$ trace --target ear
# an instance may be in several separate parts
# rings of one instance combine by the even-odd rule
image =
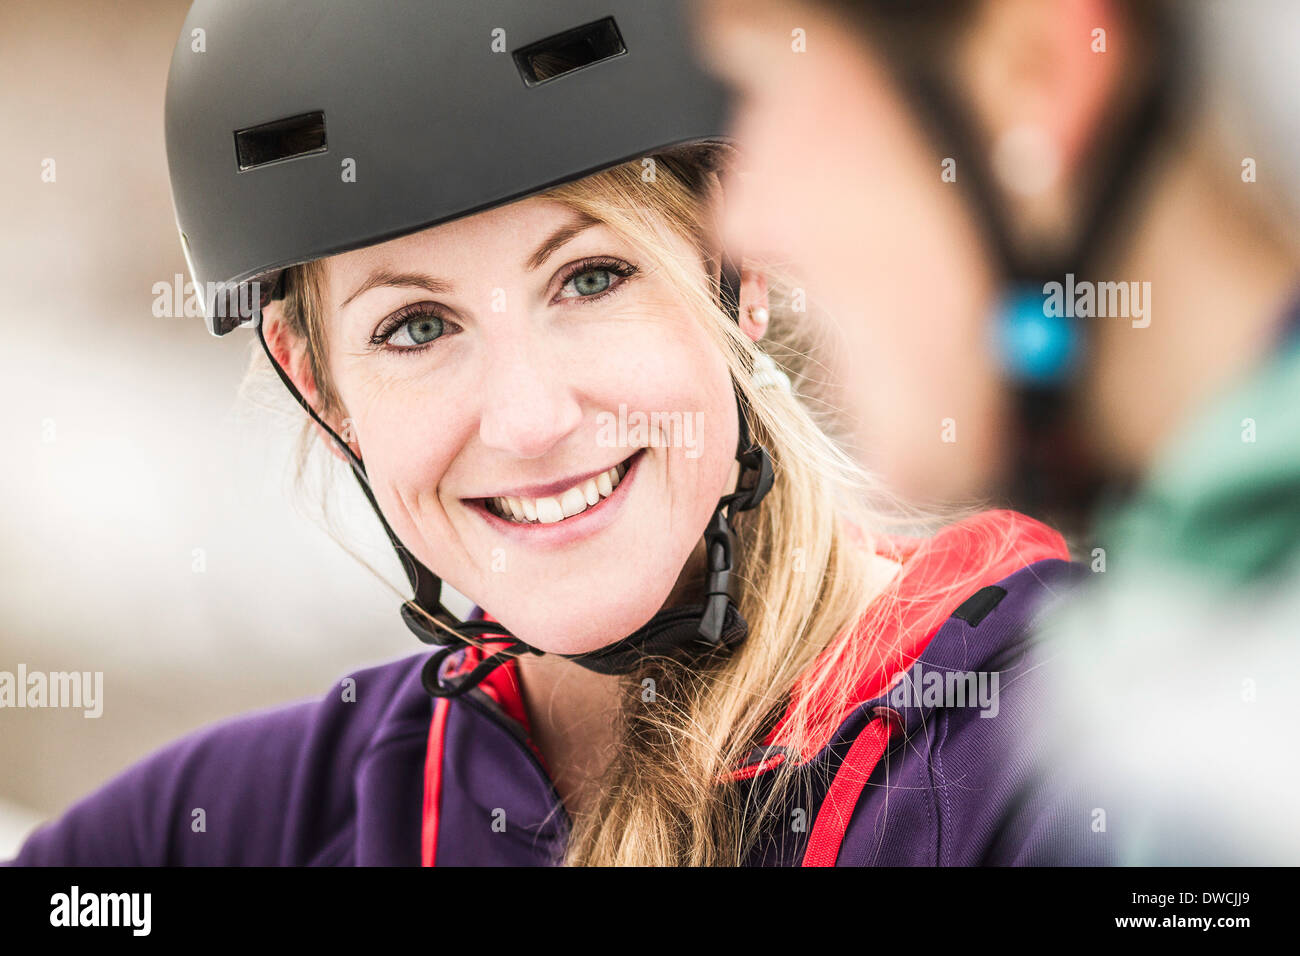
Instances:
[[[360,451],[353,428],[343,432],[336,423],[322,413],[319,392],[313,375],[306,342],[292,332],[284,320],[281,302],[270,302],[262,311],[263,332],[271,357],[285,372],[301,396],[324,421],[338,434],[347,440],[352,451],[360,459]],[[336,458],[350,465],[347,457],[334,439],[314,421],[313,426],[319,438]],[[342,421],[349,426],[351,420],[345,417]]]
[[[1053,183],[1051,169],[1058,169],[1063,181],[1076,174],[1110,107],[1133,54],[1126,49],[1132,42],[1113,0],[1060,0],[1049,4],[1036,0],[983,0],[961,47],[959,60],[964,62],[964,84],[985,124],[1001,179],[1013,189]]]
[[[752,341],[757,342],[766,334],[770,317],[768,288],[766,276],[761,270],[742,265],[739,301],[739,327]]]

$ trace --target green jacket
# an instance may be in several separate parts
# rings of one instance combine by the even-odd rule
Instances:
[[[1184,570],[1192,577],[1227,587],[1294,573],[1300,560],[1300,337],[1292,336],[1290,346],[1245,380],[1213,400],[1168,443],[1137,493],[1125,504],[1106,510],[1096,524],[1095,540],[1106,549],[1110,570],[1135,569],[1153,563]]]
[[[1291,818],[1300,787],[1300,598],[1300,335],[1291,335],[1290,344],[1245,379],[1208,402],[1167,445],[1143,484],[1127,502],[1106,509],[1096,524],[1095,542],[1106,551],[1104,568],[1094,555],[1080,555],[1099,574],[1039,626],[1057,682],[1053,720],[1058,730],[1060,772],[1103,781],[1112,794],[1085,824],[1111,832],[1120,862],[1133,865],[1300,864],[1300,826]]]

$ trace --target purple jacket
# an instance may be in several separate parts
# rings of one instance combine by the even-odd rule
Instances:
[[[12,865],[420,865],[426,764],[434,705],[419,681],[426,653],[353,673],[355,701],[346,701],[342,683],[320,699],[240,716],[182,738],[141,761],[31,835]],[[1035,560],[972,597],[941,624],[901,684],[850,711],[826,746],[800,768],[799,785],[751,860],[756,865],[798,865],[832,777],[877,705],[894,710],[904,733],[887,750],[853,806],[837,865],[1103,864],[1111,861],[1104,837],[1089,826],[1091,803],[1045,770],[1040,738],[1046,680],[1036,649],[1026,639],[1031,615],[1042,599],[1087,573],[1064,560]],[[558,862],[566,842],[569,820],[523,724],[479,687],[448,704],[440,740],[436,857],[437,865],[544,865]],[[998,674],[996,710],[926,699],[927,675],[972,671]],[[743,786],[758,796],[771,775],[758,771]]]

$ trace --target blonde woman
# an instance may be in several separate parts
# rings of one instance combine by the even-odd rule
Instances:
[[[347,3],[313,4],[313,27],[268,88],[258,73],[301,6],[194,5],[177,50],[168,93],[168,147],[179,222],[194,277],[259,283],[250,316],[270,366],[309,413],[303,426],[351,466],[403,560],[415,593],[402,607],[409,628],[441,649],[356,673],[317,700],[226,722],[159,751],[29,839],[18,864],[756,865],[980,864],[1101,861],[1083,811],[1035,775],[1036,669],[1019,644],[1041,600],[1075,576],[1059,534],[1009,511],[974,515],[923,538],[899,538],[865,502],[882,496],[817,425],[801,398],[797,316],[785,310],[786,289],[753,263],[734,271],[720,246],[723,94],[694,68],[671,5],[554,3],[484,3],[430,24],[404,21],[396,4],[363,32]],[[440,603],[443,580],[483,610],[462,622]],[[198,24],[227,40],[192,58],[187,39]],[[209,328],[223,335],[242,323],[214,296]],[[190,832],[189,807],[206,809],[206,833]]]

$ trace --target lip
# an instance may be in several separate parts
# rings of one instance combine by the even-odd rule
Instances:
[[[539,498],[555,496],[588,480],[592,479],[631,458],[625,458],[599,469],[550,483],[520,486],[507,490],[499,490],[486,495],[468,497],[463,499],[472,502],[495,497],[516,497]],[[639,450],[632,457],[639,455]]]
[[[643,447],[626,459],[627,470],[612,494],[577,515],[549,524],[512,522],[498,516],[488,509],[483,499],[472,499],[465,501],[493,530],[513,540],[533,546],[550,547],[566,544],[599,532],[615,520],[639,474],[639,468],[646,451]],[[571,487],[571,485],[543,486],[552,489],[551,493]],[[600,474],[603,469],[592,473],[590,477]]]

